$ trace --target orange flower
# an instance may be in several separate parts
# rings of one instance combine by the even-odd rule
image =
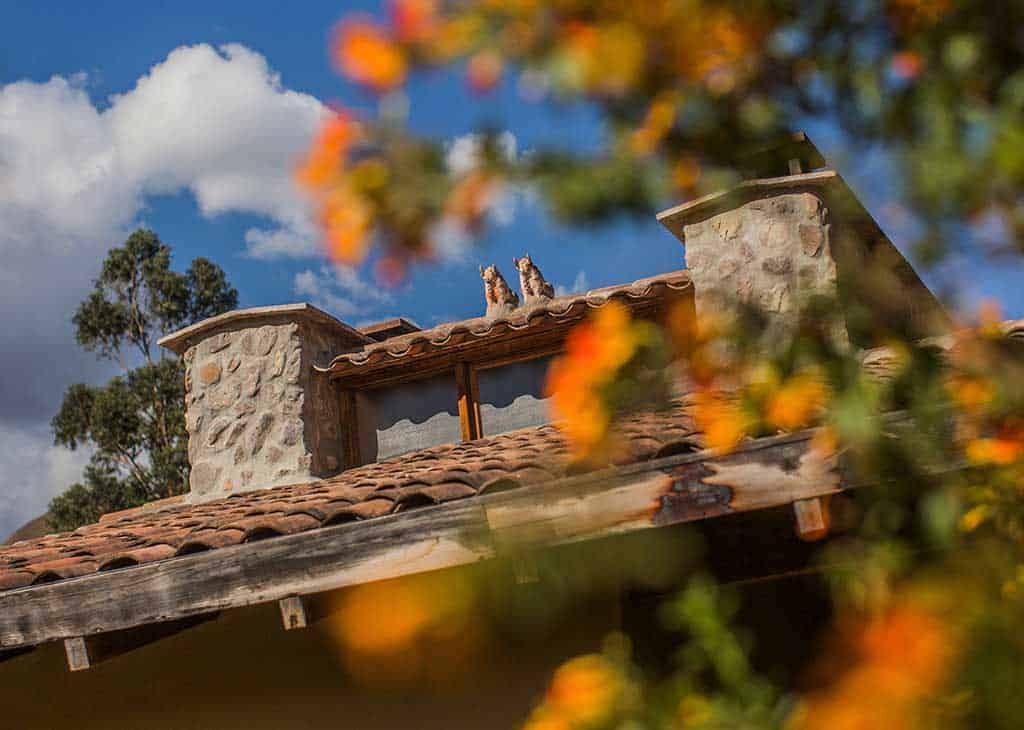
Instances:
[[[694,157],[688,156],[684,156],[677,161],[672,169],[672,179],[677,188],[683,191],[692,191],[700,179],[702,173],[702,169],[698,160]]]
[[[737,400],[720,391],[701,389],[693,393],[694,418],[699,430],[703,433],[707,447],[722,453],[731,452],[754,427],[753,420]]]
[[[675,122],[677,105],[673,94],[661,94],[651,105],[640,128],[634,131],[630,138],[630,148],[636,156],[646,156],[652,154]]]
[[[639,344],[639,337],[626,307],[612,300],[603,306],[592,317],[574,328],[567,337],[565,353],[553,361],[549,369],[544,391],[551,400],[551,408],[568,440],[581,458],[587,458],[595,453],[604,441],[610,428],[612,415],[604,401],[603,388],[615,378],[619,371],[634,355]]]
[[[327,253],[332,260],[350,265],[361,262],[367,253],[372,219],[372,211],[366,200],[352,189],[350,185],[343,183],[330,190],[320,201],[319,217],[328,245]]]
[[[296,179],[303,185],[309,188],[323,187],[336,179],[348,153],[359,136],[359,125],[346,111],[336,111],[321,122],[320,127],[310,149],[296,171]]]
[[[828,392],[822,377],[815,372],[805,371],[793,375],[767,397],[765,404],[765,419],[771,425],[783,430],[791,431],[810,426],[812,420],[824,407]]]
[[[1016,462],[1024,456],[1024,442],[1016,438],[980,438],[969,441],[965,448],[965,453],[969,461],[973,464],[980,466],[990,465],[995,466],[1007,466]]]
[[[562,665],[555,673],[545,699],[545,707],[576,725],[591,725],[609,718],[618,708],[624,694],[624,679],[614,665],[603,656],[594,654],[575,658]]]
[[[378,92],[388,91],[401,85],[405,80],[407,72],[406,59],[401,49],[380,26],[369,21],[349,21],[340,25],[333,42],[333,54],[340,69],[347,77]]]
[[[539,709],[533,713],[525,724],[522,730],[573,730],[573,725],[569,719],[560,714],[542,709]]]
[[[793,717],[789,726],[791,730],[808,730],[825,726],[837,730],[874,730],[878,728],[913,728],[922,726],[919,721],[927,710],[927,701],[940,687],[947,676],[956,653],[956,643],[950,626],[930,610],[906,602],[890,609],[865,623],[841,625],[848,651],[853,654],[842,663],[847,668],[832,685],[810,697]]]
[[[965,412],[969,414],[976,414],[980,412],[991,403],[995,395],[995,386],[989,381],[981,378],[963,375],[950,377],[946,383],[946,388],[954,402]]]
[[[437,29],[437,0],[393,0],[390,4],[390,11],[391,23],[399,40],[405,43],[413,43],[427,41]]]

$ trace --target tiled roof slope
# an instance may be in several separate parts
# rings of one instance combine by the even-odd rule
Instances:
[[[691,286],[690,273],[685,270],[679,270],[625,284],[595,289],[586,293],[572,294],[527,307],[518,308],[506,315],[494,318],[478,317],[440,325],[432,328],[390,338],[337,356],[325,370],[334,373],[344,372],[455,347],[465,342],[500,336],[510,331],[518,331],[556,325],[579,318],[589,309],[600,307],[612,299],[629,301],[661,299],[667,291],[683,291]]]
[[[571,468],[564,439],[553,425],[518,430],[471,442],[433,447],[351,469],[326,480],[237,494],[224,499],[195,505],[179,505],[163,510],[137,511],[64,533],[19,542],[0,548],[0,591],[173,557],[276,536],[298,533],[348,521],[371,519],[399,511],[552,480],[566,475]],[[694,448],[698,439],[682,401],[674,401],[666,411],[639,414],[625,420],[621,428],[626,448],[615,461],[623,465]]]

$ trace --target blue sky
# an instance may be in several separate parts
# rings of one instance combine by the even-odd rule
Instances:
[[[312,299],[354,325],[401,314],[425,325],[482,314],[484,301],[476,266],[496,262],[510,277],[512,257],[529,251],[551,281],[565,289],[590,288],[627,281],[682,267],[682,247],[653,220],[622,220],[590,230],[565,229],[549,219],[538,204],[519,196],[502,222],[490,226],[479,244],[438,265],[418,268],[396,290],[381,292],[366,272],[335,273],[318,257],[287,171],[307,141],[324,102],[371,109],[375,99],[335,76],[324,50],[330,29],[340,15],[353,11],[380,12],[380,2],[246,3],[242,2],[6,2],[0,27],[0,286],[0,314],[8,325],[0,330],[0,535],[41,511],[50,497],[78,476],[84,457],[52,446],[48,425],[66,385],[77,380],[102,381],[112,370],[76,348],[69,316],[88,288],[106,250],[144,223],[174,247],[177,267],[202,254],[222,265],[246,306]],[[519,151],[550,145],[597,151],[603,144],[597,115],[585,105],[529,104],[518,96],[513,79],[483,98],[468,93],[459,75],[439,72],[414,80],[409,89],[410,126],[420,133],[453,140],[486,123],[512,131]],[[885,153],[850,157],[841,135],[827,122],[807,123],[811,135],[900,245],[914,232],[889,214],[898,192]],[[1020,265],[991,267],[970,260],[953,262],[946,270],[971,283],[970,296],[988,295],[1003,300],[1008,316],[1024,316]]]

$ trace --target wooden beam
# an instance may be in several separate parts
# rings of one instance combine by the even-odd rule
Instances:
[[[343,389],[340,394],[340,416],[342,435],[342,470],[359,466],[362,462],[359,439],[359,430],[358,413],[356,403],[355,392],[350,389]]]
[[[462,441],[474,441],[483,435],[476,373],[470,364],[465,362],[458,362],[455,367],[455,378],[458,396],[458,408]]]
[[[345,586],[469,564],[491,557],[506,546],[558,544],[776,506],[833,493],[841,488],[837,471],[808,448],[809,433],[753,441],[726,457],[703,451],[588,473],[533,486],[417,509],[371,520],[315,530],[0,593],[0,650],[107,632],[336,589]]]
[[[102,662],[171,636],[215,618],[218,614],[209,614],[180,620],[161,622],[124,630],[88,636],[75,636],[64,639],[64,644],[68,667],[71,672],[86,670]]]

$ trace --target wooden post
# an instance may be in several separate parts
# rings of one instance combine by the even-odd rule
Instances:
[[[455,377],[458,394],[458,407],[460,420],[462,441],[472,441],[483,437],[476,374],[471,365],[465,362],[458,362],[455,367]]]
[[[819,540],[826,536],[829,530],[828,519],[828,507],[824,502],[824,498],[816,497],[816,498],[794,501],[793,506],[796,519],[797,533],[801,540],[810,541]]]
[[[279,603],[283,624],[285,630],[290,630],[306,628],[310,625],[310,621],[303,598],[298,596],[292,596],[280,600]]]
[[[340,393],[340,414],[342,437],[342,470],[352,468],[361,464],[361,457],[359,439],[359,426],[355,395],[354,391],[346,389]]]

